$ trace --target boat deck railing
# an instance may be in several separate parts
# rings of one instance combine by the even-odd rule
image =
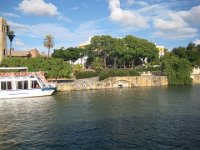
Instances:
[[[44,76],[44,73],[42,72],[0,72],[0,77],[3,77],[1,76],[6,77],[10,77],[17,76],[15,77],[20,76]]]

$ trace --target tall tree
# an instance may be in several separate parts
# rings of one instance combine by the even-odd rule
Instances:
[[[119,38],[113,38],[113,42],[111,51],[109,51],[109,55],[113,60],[113,66],[115,70],[117,67],[117,61],[124,55],[125,45],[124,40]]]
[[[48,59],[49,57],[50,51],[51,47],[52,49],[54,45],[54,37],[51,35],[49,34],[45,36],[44,43],[43,42],[44,46],[44,47],[48,48]]]
[[[10,57],[11,57],[12,43],[12,42],[14,38],[15,37],[14,32],[13,30],[10,30],[10,26],[8,24],[7,26],[7,35],[10,41]]]
[[[111,36],[107,35],[102,35],[100,36],[95,36],[91,39],[91,43],[89,47],[90,50],[94,52],[99,56],[102,57],[104,65],[104,68],[106,68],[107,64],[107,59],[109,52],[110,50],[111,52],[113,39]]]
[[[190,75],[192,72],[192,68],[191,64],[188,60],[184,58],[180,58],[176,56],[172,56],[169,58],[164,60],[162,64],[162,68],[164,73],[167,77],[170,85],[185,84],[191,84],[192,80],[190,76]]]

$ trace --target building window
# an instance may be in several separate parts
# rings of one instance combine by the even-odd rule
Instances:
[[[6,50],[4,48],[3,52],[3,55],[6,56]]]

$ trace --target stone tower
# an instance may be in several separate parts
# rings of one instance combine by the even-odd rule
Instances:
[[[0,17],[0,63],[5,56],[6,56],[7,48],[7,41],[6,43],[7,38],[7,34],[6,33],[7,29],[7,25],[6,20]]]

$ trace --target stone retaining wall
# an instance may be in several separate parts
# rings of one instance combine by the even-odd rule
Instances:
[[[193,84],[199,84],[200,82],[200,75],[198,74],[193,74],[194,75],[191,75],[192,80],[193,78]]]
[[[99,89],[111,88],[126,87],[130,87],[149,86],[164,86],[168,85],[168,81],[166,76],[134,76],[132,77],[111,77],[107,79],[102,81],[92,82],[82,82],[64,83],[59,83],[57,87],[57,90],[60,91],[79,90]]]

